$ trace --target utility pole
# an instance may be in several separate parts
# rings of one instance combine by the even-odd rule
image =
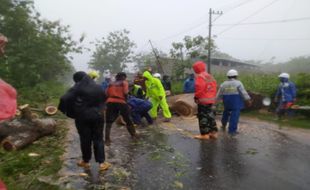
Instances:
[[[211,73],[211,53],[212,49],[211,44],[211,38],[212,22],[212,15],[215,14],[215,15],[219,15],[223,14],[222,11],[216,11],[216,12],[210,8],[209,11],[209,29],[208,44],[208,58],[207,69],[208,73]]]
[[[160,73],[161,72],[163,75],[164,73],[164,71],[161,64],[159,60],[159,57],[154,48],[150,39],[149,42],[151,46],[153,52],[155,56],[157,62],[157,66]]]

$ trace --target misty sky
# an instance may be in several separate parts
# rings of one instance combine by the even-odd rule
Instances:
[[[34,0],[36,9],[41,13],[42,17],[51,20],[61,20],[62,24],[71,26],[71,31],[76,40],[82,33],[86,33],[86,39],[84,45],[91,48],[89,42],[107,35],[110,32],[126,28],[130,32],[130,37],[137,45],[136,51],[151,51],[147,40],[151,39],[155,47],[163,51],[168,52],[171,47],[171,42],[180,42],[185,35],[199,35],[208,36],[208,14],[209,8],[217,10],[223,11],[223,15],[216,20],[212,31],[217,46],[220,51],[227,53],[239,59],[246,60],[252,59],[259,60],[268,60],[274,55],[277,62],[285,61],[292,57],[299,56],[310,55],[310,0],[151,0],[57,0]],[[86,52],[81,55],[74,55],[74,65],[77,70],[87,70],[87,63],[91,57],[91,52]],[[253,23],[269,21],[279,21],[283,22],[270,24],[262,24],[242,25],[239,23]],[[287,22],[286,20],[307,17],[306,19],[294,22]],[[233,27],[224,24],[235,24],[239,24]],[[213,15],[214,18],[218,16]]]

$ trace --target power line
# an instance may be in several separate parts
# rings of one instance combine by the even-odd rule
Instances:
[[[270,6],[280,0],[273,0],[273,1],[261,8],[250,15],[241,20],[235,24],[227,28],[216,34],[217,36],[224,33],[225,32],[240,24],[244,21],[250,18],[251,17],[256,15]]]
[[[245,23],[233,24],[214,24],[214,26],[226,26],[237,25],[235,26],[240,25],[249,25],[266,24],[282,23],[293,22],[302,21],[306,20],[310,20],[310,17],[303,17],[299,18],[286,19],[278,20],[272,20],[268,21],[252,22]]]
[[[179,32],[169,36],[158,41],[162,41],[170,39],[178,36],[185,33],[193,30],[197,28],[202,26],[203,25],[208,23],[208,19],[206,20],[204,20],[204,21],[190,27],[183,30]],[[248,0],[244,2],[242,2],[240,3],[235,6],[227,11],[225,11],[225,15],[228,12],[232,11],[237,8],[242,6],[254,0]],[[220,18],[221,15],[219,15],[219,16],[215,18],[212,22],[213,22],[219,18]]]
[[[225,11],[225,15],[230,12],[236,9],[237,8],[238,8],[254,0],[247,0],[245,1],[240,3],[230,9],[229,9]]]
[[[162,41],[170,39],[178,36],[185,33],[193,30],[205,24],[207,24],[207,22],[205,21],[202,22],[189,28],[183,30],[175,34],[169,36],[158,41]]]
[[[225,37],[221,37],[217,39],[222,40],[223,39],[228,40],[252,40],[265,41],[263,40],[278,41],[276,40],[281,41],[306,41],[310,40],[310,38],[235,38]]]

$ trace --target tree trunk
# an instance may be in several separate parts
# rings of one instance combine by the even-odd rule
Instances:
[[[26,132],[19,133],[15,133],[8,136],[1,142],[3,148],[8,151],[17,150],[22,148],[30,144],[35,141],[39,137],[39,133],[37,133],[33,131],[24,131]]]
[[[197,105],[194,101],[194,94],[192,93],[188,93],[190,94],[182,94],[174,96],[168,97],[167,96],[167,101],[171,111],[175,112],[179,115],[183,117],[188,118],[195,116],[197,113]]]

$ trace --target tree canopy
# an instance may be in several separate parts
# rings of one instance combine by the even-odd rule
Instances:
[[[59,21],[49,21],[41,18],[39,13],[34,8],[32,0],[0,0],[0,32],[7,36],[9,42],[8,43],[6,49],[6,57],[0,58],[0,77],[6,80],[16,87],[30,87],[45,81],[55,80],[70,71],[75,70],[67,56],[68,52],[80,52],[81,48],[72,38],[69,32],[69,26],[62,26]]]
[[[104,73],[105,70],[108,70],[113,73],[119,72],[126,68],[126,63],[131,62],[133,57],[133,48],[136,46],[134,42],[130,40],[129,36],[129,31],[127,29],[110,32],[106,38],[104,36],[101,40],[97,40],[96,44],[96,49],[92,56],[92,58],[89,63],[89,67],[100,71],[100,73]]]

